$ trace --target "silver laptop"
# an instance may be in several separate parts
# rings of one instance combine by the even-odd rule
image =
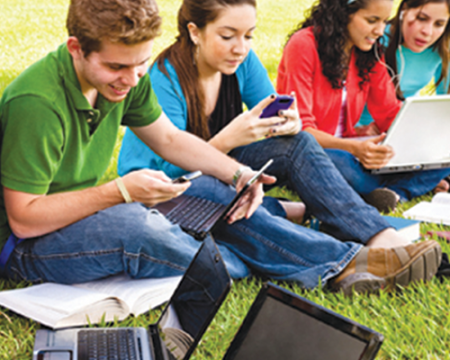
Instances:
[[[270,283],[263,286],[226,353],[223,360],[347,360],[370,360],[374,359],[383,341],[382,335],[364,326],[293,293]]]
[[[218,249],[211,237],[207,237],[186,272],[168,304],[156,324],[150,325],[148,329],[142,328],[84,328],[57,330],[38,330],[36,334],[33,356],[33,360],[107,360],[111,359],[124,360],[166,360],[181,359],[185,360],[189,358],[215,315],[230,289],[231,279],[227,271]]]
[[[436,95],[434,96],[417,96],[407,98],[393,123],[389,129],[387,135],[382,144],[391,146],[394,150],[395,154],[386,167],[379,169],[371,170],[371,172],[380,174],[404,172],[445,168],[450,167],[450,95]]]

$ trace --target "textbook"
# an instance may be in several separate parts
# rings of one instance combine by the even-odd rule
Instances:
[[[399,233],[410,241],[413,242],[420,239],[421,236],[420,231],[420,221],[402,218],[385,215],[381,216]],[[326,230],[321,222],[315,218],[310,220],[310,228],[317,231],[322,231],[326,232]]]
[[[32,319],[42,324],[54,329],[79,326],[98,323],[103,320],[107,322],[124,319],[130,315],[137,316],[168,301],[172,295],[181,279],[181,276],[152,279],[132,279],[126,275],[119,275],[108,278],[79,284],[69,285],[50,283],[35,285],[21,289],[0,291],[0,305],[21,315]]]
[[[411,208],[403,213],[404,216],[413,219],[440,224],[446,225],[450,225],[450,193],[445,193],[441,192],[434,195],[431,202],[421,202]]]
[[[421,236],[420,229],[420,221],[416,220],[406,219],[405,218],[383,215],[383,218],[387,220],[387,221],[398,233],[412,242],[419,240]]]

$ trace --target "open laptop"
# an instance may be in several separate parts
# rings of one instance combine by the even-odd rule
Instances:
[[[272,284],[268,283],[264,285],[254,302],[224,357],[223,360],[329,360],[365,360],[374,359],[383,341],[383,336],[374,331],[304,298]]]
[[[142,328],[83,328],[59,330],[55,331],[47,330],[37,330],[33,354],[33,360],[81,360],[112,359],[125,360],[129,359],[138,360],[159,360],[188,359],[191,355],[205,331],[215,315],[230,289],[231,279],[219,252],[212,238],[208,237],[203,241],[202,245],[186,271],[180,283],[156,324],[150,325],[148,329]]]
[[[450,95],[437,95],[433,96],[417,96],[407,98],[393,123],[389,129],[387,135],[382,144],[389,145],[394,149],[395,155],[386,166],[380,169],[371,170],[372,173],[383,174],[445,168],[450,166]]]
[[[239,200],[243,197],[247,190],[263,173],[272,163],[272,158],[245,184],[245,186],[236,195],[228,205],[225,205],[200,198],[186,195],[181,195],[166,202],[157,204],[153,207],[166,216],[166,218],[174,224],[178,224],[183,230],[199,240],[203,240],[207,235],[215,229],[222,220],[225,220],[228,214]]]

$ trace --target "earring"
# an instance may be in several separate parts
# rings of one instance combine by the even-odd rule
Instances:
[[[404,10],[400,12],[399,19],[401,22],[403,19],[405,10],[404,12]]]

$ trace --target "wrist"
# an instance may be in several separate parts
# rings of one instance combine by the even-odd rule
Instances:
[[[119,177],[115,179],[115,182],[119,191],[121,194],[126,204],[127,203],[132,203],[133,201],[121,177]]]
[[[232,182],[233,186],[237,187],[236,186],[236,185],[240,178],[243,174],[244,173],[248,171],[252,171],[252,170],[249,166],[241,165],[236,171],[234,175],[233,174]]]
[[[222,132],[220,132],[214,136],[209,142],[210,144],[220,151],[225,154],[229,153],[234,148],[232,145],[227,143],[227,136],[224,136]]]

